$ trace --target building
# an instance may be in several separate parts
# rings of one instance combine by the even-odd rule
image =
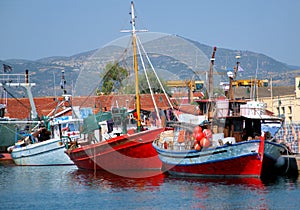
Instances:
[[[295,86],[272,86],[272,81],[270,81],[268,86],[263,86],[256,88],[251,87],[247,86],[241,87],[235,87],[235,98],[241,98],[250,99],[252,98],[259,101],[267,103],[267,110],[273,112],[275,116],[279,116],[283,117],[286,123],[300,122],[300,76],[295,78]]]
[[[268,85],[262,85],[259,87],[255,88],[251,85],[243,85],[241,84],[234,87],[235,98],[239,98],[248,100],[252,100],[251,99],[266,103],[267,105],[266,109],[271,112],[272,112],[274,116],[281,116],[284,120],[284,124],[277,132],[275,136],[276,141],[285,144],[290,150],[293,153],[300,154],[300,75],[295,78],[295,86],[272,86],[272,81],[270,81]]]

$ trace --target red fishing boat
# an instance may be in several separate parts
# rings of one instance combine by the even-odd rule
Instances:
[[[180,176],[225,177],[260,177],[270,175],[274,175],[277,171],[276,164],[280,156],[287,153],[287,147],[276,142],[269,131],[261,129],[263,124],[274,125],[278,128],[282,123],[282,119],[267,114],[266,107],[264,103],[256,101],[247,101],[243,99],[234,99],[232,86],[239,63],[238,61],[233,76],[230,74],[230,85],[228,94],[228,98],[219,99],[211,98],[203,100],[197,100],[199,109],[203,114],[204,120],[200,123],[201,116],[185,116],[177,122],[169,124],[172,130],[162,132],[160,136],[153,142],[153,146],[158,153],[160,158],[163,163],[163,170],[167,171],[171,174]],[[210,78],[212,74],[213,65],[216,48],[214,50],[211,61]],[[212,96],[212,88],[209,88],[209,95]],[[210,79],[209,85],[214,84]],[[190,120],[194,118],[200,120]],[[194,121],[198,123],[190,123]]]
[[[163,163],[163,170],[168,171],[170,174],[182,176],[220,177],[261,177],[267,175],[273,175],[276,170],[275,165],[278,159],[287,149],[282,145],[265,139],[261,136],[250,140],[244,140],[237,142],[235,138],[231,137],[224,138],[220,133],[212,134],[205,124],[200,126],[181,122],[176,124],[170,125],[175,129],[170,131],[166,131],[162,133],[160,138],[153,142],[153,146],[158,153]],[[201,130],[203,128],[203,134]]]
[[[157,153],[152,146],[153,139],[163,131],[163,127],[131,134],[125,134],[99,143],[82,146],[78,148],[72,149],[67,151],[67,153],[71,159],[77,166],[77,167],[82,169],[103,170],[111,171],[120,170],[129,170],[152,169],[161,169],[162,164],[157,155]]]
[[[132,36],[133,58],[133,66],[135,74],[135,82],[136,80],[135,88],[136,96],[135,94],[136,102],[134,115],[137,123],[135,128],[118,134],[118,135],[111,138],[104,138],[106,140],[86,145],[82,144],[78,147],[73,145],[65,152],[75,164],[81,169],[104,170],[111,172],[117,170],[136,170],[161,169],[162,164],[155,150],[152,146],[152,143],[164,129],[163,127],[157,125],[152,127],[150,126],[145,130],[141,124],[141,114],[140,99],[138,81],[137,37],[136,36],[135,21],[134,6],[132,1],[131,4],[131,20],[132,30],[130,30]],[[160,115],[156,106],[157,116]]]

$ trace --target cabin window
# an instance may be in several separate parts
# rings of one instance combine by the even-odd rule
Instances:
[[[282,114],[285,114],[285,107],[281,107]]]
[[[78,130],[76,127],[76,125],[71,123],[72,124],[68,124],[69,131],[74,131]]]
[[[288,106],[289,114],[292,114],[292,107],[290,106]]]
[[[235,121],[233,122],[234,126],[234,132],[241,132],[242,130],[242,121]]]
[[[196,91],[198,91],[202,89],[203,88],[203,84],[201,83],[196,83]]]

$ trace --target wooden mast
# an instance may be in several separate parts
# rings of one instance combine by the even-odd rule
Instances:
[[[208,115],[208,119],[212,118],[211,117],[211,110],[212,104],[211,99],[213,95],[213,70],[215,58],[215,54],[217,49],[217,47],[215,47],[214,46],[213,51],[210,61],[211,61],[210,64],[209,74],[208,77],[209,75],[208,90],[209,106]]]
[[[137,121],[137,131],[139,132],[141,129],[141,124],[140,105],[140,99],[139,88],[138,67],[137,51],[136,46],[136,34],[135,23],[134,4],[132,0],[131,3],[131,17],[132,33],[132,37],[133,55],[134,68],[135,76],[135,85],[136,99],[136,103]]]
[[[136,17],[134,11],[134,4],[132,0],[131,2],[131,13],[130,11],[131,17],[131,21],[130,21],[132,28],[132,30],[123,30],[120,32],[131,32],[132,34],[132,38],[133,56],[134,69],[135,75],[135,81],[136,103],[137,121],[137,131],[140,132],[141,130],[141,117],[140,98],[139,89],[138,68],[137,49],[137,39],[136,32],[145,32],[148,30],[136,30],[135,25],[135,19]]]
[[[215,53],[217,49],[217,47],[215,47],[214,46],[213,51],[210,61],[211,61],[210,64],[209,76],[208,91],[209,95],[209,99],[211,99],[213,95],[213,69],[215,58]]]
[[[136,17],[134,11],[134,4],[132,0],[131,2],[131,13],[130,11],[131,16],[131,20],[130,22],[132,26],[132,30],[121,30],[121,32],[131,32],[132,34],[132,39],[133,55],[133,59],[135,75],[135,81],[136,103],[137,121],[137,131],[140,132],[141,130],[141,115],[140,100],[139,87],[138,68],[137,49],[137,39],[136,32],[146,32],[149,30],[136,30],[135,25],[135,19]]]

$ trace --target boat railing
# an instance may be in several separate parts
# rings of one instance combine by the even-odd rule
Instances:
[[[3,84],[8,84],[15,83],[19,84],[22,83],[26,83],[26,77],[24,77],[24,74],[0,74],[0,87]]]
[[[232,109],[224,108],[217,108],[216,111],[216,116],[220,118],[221,117],[239,117],[247,115],[256,116],[260,116],[264,114],[265,114],[265,109],[259,108],[248,108],[250,107],[244,108],[237,108],[237,107]]]
[[[240,110],[237,108],[231,108],[233,109],[225,108],[216,108],[216,112],[215,116],[220,118],[225,117],[231,116],[233,117],[237,117],[241,116],[240,114]]]
[[[181,122],[177,121],[168,121],[167,123],[167,127],[177,128],[181,128],[191,132],[193,132],[194,127],[197,126],[198,125],[194,125],[194,126],[193,128],[190,123]]]

